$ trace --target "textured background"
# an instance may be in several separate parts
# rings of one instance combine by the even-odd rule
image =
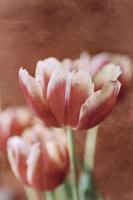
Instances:
[[[61,58],[68,56],[71,57],[77,57],[82,50],[89,50],[92,54],[103,51],[126,53],[133,58],[133,1],[129,0],[66,0],[37,0],[25,0],[21,1],[15,0],[0,0],[0,89],[2,109],[9,105],[25,102],[18,86],[17,74],[19,67],[24,66],[32,72],[35,66],[37,60],[42,59],[48,56],[54,56]],[[131,88],[126,97],[115,109],[111,116],[101,126],[97,144],[95,172],[94,173],[99,187],[104,193],[106,200],[133,200],[133,194],[133,127],[132,122],[129,118],[129,104],[132,94],[131,95]]]

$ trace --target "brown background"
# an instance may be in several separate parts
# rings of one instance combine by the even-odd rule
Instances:
[[[24,66],[32,73],[38,59],[42,59],[48,56],[55,56],[59,58],[70,57],[77,57],[82,50],[88,50],[91,54],[103,51],[125,53],[132,57],[133,57],[133,1],[129,0],[66,0],[28,0],[19,1],[17,0],[0,0],[0,88],[2,109],[9,105],[23,103],[24,100],[19,88],[18,83],[17,75],[19,67]],[[102,125],[98,139],[97,144],[95,175],[97,182],[100,188],[104,193],[106,200],[133,200],[133,138],[132,134],[133,130],[132,121],[128,118],[129,104],[132,94],[131,89],[123,101],[117,106],[112,114]]]

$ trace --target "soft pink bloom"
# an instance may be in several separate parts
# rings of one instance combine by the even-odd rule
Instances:
[[[113,64],[115,64],[119,66],[122,72],[118,79],[122,84],[122,89],[126,88],[130,82],[131,81],[132,73],[132,62],[130,58],[128,56],[119,54],[104,53],[100,53],[96,55],[91,57],[87,52],[83,52],[78,60],[80,67],[85,66],[86,66],[86,70],[90,73],[95,84],[95,89],[97,90],[101,88],[105,83],[106,82],[112,79],[112,75],[114,68]],[[76,61],[73,61],[73,66],[75,62]],[[115,77],[114,78],[115,80]]]
[[[0,114],[0,150],[6,150],[6,145],[8,138],[14,135],[20,135],[25,128],[31,126],[33,122],[33,116],[29,109],[27,107],[23,106],[11,106],[13,107],[9,107],[2,112]]]
[[[121,74],[119,78],[119,79],[122,84],[122,88],[126,88],[129,84],[131,81],[133,73],[132,66],[133,68],[133,64],[132,61],[128,56],[124,55],[116,54],[112,54],[111,60],[113,63],[118,64],[121,68],[122,73]]]
[[[42,125],[39,124],[34,126],[30,129],[25,130],[22,137],[14,136],[8,140],[7,151],[8,149],[8,156],[9,162],[14,173],[17,178],[25,184],[29,186],[43,191],[47,191],[52,190],[63,182],[67,175],[69,170],[69,160],[67,147],[66,138],[63,130],[59,129],[48,129]]]
[[[72,62],[69,60],[67,60],[62,63],[54,58],[48,58],[43,61],[39,61],[36,68],[35,78],[29,75],[26,70],[20,69],[19,74],[19,79],[20,85],[27,101],[29,105],[36,114],[49,126],[53,126],[60,127],[68,125],[74,128],[79,129],[87,129],[92,127],[96,125],[106,118],[112,110],[117,98],[120,88],[120,83],[117,79],[121,72],[118,66],[112,65],[112,68],[109,81],[105,79],[105,83],[101,89],[95,92],[95,85],[92,80],[91,76],[84,70],[82,68],[80,69],[73,70],[69,64],[64,64],[64,62]]]

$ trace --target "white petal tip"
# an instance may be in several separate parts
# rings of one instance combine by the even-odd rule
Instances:
[[[24,83],[26,83],[27,79],[27,78],[29,75],[28,71],[26,69],[20,68],[19,73],[19,80],[23,82]]]

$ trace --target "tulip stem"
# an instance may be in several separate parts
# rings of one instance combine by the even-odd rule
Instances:
[[[28,200],[43,200],[43,196],[42,192],[39,191],[29,187],[24,186],[26,187],[24,187]]]
[[[68,144],[69,156],[70,162],[71,176],[72,192],[72,194],[73,200],[79,200],[78,188],[77,179],[77,170],[76,161],[75,154],[74,139],[74,134],[72,129],[68,128],[67,129],[67,140]]]
[[[89,129],[88,132],[86,140],[84,164],[83,165],[83,170],[82,174],[80,178],[80,183],[79,187],[80,191],[80,199],[85,200],[86,198],[86,194],[88,199],[93,199],[102,200],[102,195],[98,190],[94,181],[92,171],[93,173],[95,157],[96,146],[98,131],[99,126],[96,126],[96,127]]]
[[[45,195],[46,196],[46,200],[56,200],[56,198],[54,192],[55,191],[50,191],[52,192],[46,192]]]
[[[85,167],[92,171],[94,167],[95,149],[96,151],[96,143],[98,131],[99,126],[95,126],[95,127],[88,130],[88,132],[86,140],[85,151],[84,166]]]

